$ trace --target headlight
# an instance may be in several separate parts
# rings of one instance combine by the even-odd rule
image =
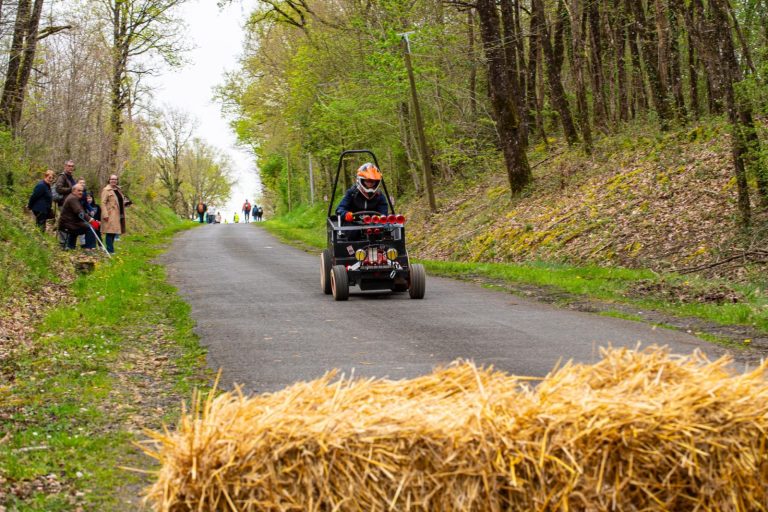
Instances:
[[[388,248],[386,254],[388,259],[392,261],[396,260],[398,256],[398,251],[394,248]]]
[[[358,249],[355,253],[356,260],[360,261],[364,261],[366,257],[366,252],[362,249]]]

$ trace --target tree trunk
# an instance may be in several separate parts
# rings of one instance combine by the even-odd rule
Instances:
[[[674,97],[675,113],[675,117],[680,121],[686,121],[687,115],[683,91],[683,83],[680,52],[680,16],[678,0],[670,0],[669,11],[669,54],[670,58],[668,76],[668,95]]]
[[[621,0],[614,0],[615,19],[614,22],[614,37],[616,64],[616,73],[617,103],[618,119],[622,122],[629,120],[629,100],[627,87],[626,64],[625,58],[626,50],[626,15]]]
[[[547,80],[549,93],[553,108],[557,111],[563,128],[564,134],[569,145],[577,144],[579,140],[570,110],[561,77],[562,57],[562,44],[557,43],[558,39],[562,41],[562,22],[556,22],[555,35],[555,48],[553,48],[547,28],[543,4],[543,0],[532,0],[532,8],[535,15],[535,21],[540,24],[538,31],[541,35],[542,48],[546,62]],[[557,54],[555,49],[560,50]]]
[[[111,93],[110,122],[110,151],[108,157],[108,165],[111,172],[117,172],[117,154],[123,129],[122,118],[123,94],[123,80],[125,65],[123,58],[123,50],[125,35],[125,23],[120,2],[116,0],[111,4],[112,14],[113,44],[112,49],[112,75],[110,83]],[[175,204],[175,194],[170,194],[169,200]],[[171,184],[169,183],[169,192],[171,192]]]
[[[511,192],[515,194],[521,191],[531,180],[531,172],[526,153],[526,147],[516,104],[513,98],[520,96],[520,91],[515,89],[510,80],[511,75],[505,68],[505,58],[501,34],[499,17],[494,0],[478,0],[476,8],[480,22],[480,29],[487,65],[489,86],[494,116],[505,160]]]
[[[589,37],[591,53],[591,77],[593,93],[592,95],[593,105],[593,114],[594,124],[605,132],[608,127],[609,116],[604,84],[602,54],[604,50],[603,46],[601,30],[601,21],[600,14],[597,2],[590,2],[585,13],[589,21]]]
[[[638,37],[635,23],[631,22],[626,18],[632,65],[632,85],[633,97],[630,103],[631,114],[634,119],[640,112],[648,110],[648,101],[646,92],[644,75],[642,69]],[[632,10],[630,2],[633,0],[625,0],[627,12],[631,14]]]
[[[756,69],[751,56],[751,51],[738,22],[735,12],[729,2],[726,2],[725,9],[726,9],[730,19],[733,23],[733,27],[739,41],[742,52],[741,58],[742,57],[752,75],[756,75]]]
[[[572,57],[573,55],[572,72],[575,81],[577,105],[577,120],[582,133],[585,151],[590,155],[592,148],[592,138],[585,80],[584,76],[585,46],[584,38],[586,31],[587,13],[582,0],[570,0],[570,7],[569,11],[570,19]]]
[[[19,71],[21,67],[24,54],[24,46],[26,33],[30,16],[31,0],[19,0],[17,10],[12,40],[10,48],[5,81],[3,89],[2,98],[0,98],[0,121],[9,129],[13,132],[14,128],[12,116],[13,106],[18,100],[21,94],[20,88],[20,75]]]
[[[468,29],[468,50],[467,48],[469,67],[469,87],[470,109],[473,124],[477,119],[477,61],[474,54],[475,35],[474,30],[475,21],[474,20],[473,9],[467,9],[468,17],[467,21]]]
[[[525,66],[520,64],[520,60],[517,42],[522,37],[517,28],[515,8],[511,0],[500,0],[501,10],[502,44],[504,57],[506,61],[507,78],[510,89],[519,92],[513,99],[518,112],[517,117],[520,123],[521,134],[526,147],[528,139],[528,128],[525,95],[525,76],[521,71]]]
[[[538,121],[540,117],[538,113],[536,92],[537,93],[536,83],[537,83],[538,60],[540,44],[540,23],[535,19],[537,15],[536,11],[532,11],[530,17],[529,34],[528,61],[526,85],[526,100],[527,124],[531,127],[536,126],[538,131],[542,132],[542,126]]]
[[[648,27],[647,21],[641,0],[628,0],[632,7],[635,19],[634,24],[640,40],[643,60],[646,64],[645,69],[651,89],[653,103],[659,117],[660,125],[662,130],[668,130],[671,116],[664,89],[660,79],[657,45],[654,40],[654,35]]]
[[[18,93],[14,99],[12,104],[10,113],[11,123],[14,133],[18,131],[20,125],[27,88],[33,65],[35,59],[39,26],[44,0],[35,0],[34,6],[26,27],[25,40],[26,40],[21,67],[19,73]]]
[[[698,119],[700,112],[700,104],[698,86],[698,74],[697,70],[698,66],[698,59],[697,59],[693,40],[690,31],[688,31],[688,57],[689,79],[690,101],[690,111],[693,119]]]

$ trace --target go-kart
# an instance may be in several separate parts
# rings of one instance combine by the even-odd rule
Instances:
[[[390,290],[394,292],[408,292],[411,299],[421,299],[425,296],[426,274],[422,264],[410,263],[405,243],[405,216],[396,214],[383,178],[381,184],[391,213],[383,215],[375,211],[361,211],[353,213],[352,221],[344,220],[334,212],[336,193],[344,157],[355,154],[370,154],[376,167],[380,168],[374,153],[369,150],[346,150],[341,153],[327,215],[327,248],[321,253],[321,286],[324,294],[332,294],[335,300],[341,301],[349,299],[350,287],[356,285],[362,290]]]

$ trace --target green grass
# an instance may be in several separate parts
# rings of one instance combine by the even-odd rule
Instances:
[[[723,284],[685,276],[668,275],[662,276],[649,270],[593,266],[578,266],[541,262],[525,264],[477,263],[424,261],[427,270],[433,274],[459,278],[473,275],[514,284],[523,284],[549,288],[578,297],[585,297],[605,301],[636,305],[644,308],[660,310],[677,316],[707,319],[723,325],[750,325],[768,333],[768,299],[758,286],[743,285],[737,288],[745,301],[737,303],[709,303],[669,301],[659,297],[636,298],[630,295],[631,286],[639,282],[661,283],[683,285],[694,290],[703,290]]]
[[[139,439],[132,426],[131,415],[146,414],[156,423],[160,410],[142,410],[142,393],[156,393],[168,407],[162,411],[162,419],[173,420],[178,413],[178,406],[204,373],[204,354],[194,333],[188,307],[165,281],[164,268],[151,262],[175,232],[194,226],[162,213],[153,222],[170,226],[152,235],[148,224],[143,235],[122,237],[113,260],[100,262],[92,274],[78,278],[71,288],[77,300],[75,305],[56,308],[48,313],[37,328],[35,347],[17,358],[15,381],[9,386],[0,388],[0,413],[10,414],[10,422],[2,428],[10,433],[10,438],[0,446],[0,474],[11,482],[21,483],[52,474],[65,486],[66,492],[58,494],[35,492],[29,497],[6,504],[9,510],[30,511],[72,510],[71,493],[82,492],[85,510],[124,510],[115,492],[127,484],[139,485],[141,477],[119,467],[124,464],[144,463],[132,443]],[[172,360],[171,367],[158,366],[160,374],[153,374],[153,366],[144,367],[156,354],[148,349],[150,340],[162,340],[163,353]],[[151,388],[143,387],[150,378]]]
[[[287,242],[299,242],[307,246],[318,248],[323,248],[326,244],[326,233],[325,226],[327,215],[327,205],[318,205],[311,207],[300,207],[283,216],[274,217],[267,221],[257,224],[264,226],[274,235]]]
[[[22,204],[3,196],[0,200],[0,301],[21,293],[26,289],[35,288],[47,281],[56,278],[52,268],[55,263],[54,248],[56,244],[52,237],[43,235],[36,227],[33,218],[22,213]]]
[[[550,291],[570,295],[573,299],[588,298],[603,301],[634,305],[641,308],[653,309],[677,316],[699,318],[725,325],[750,325],[763,332],[768,332],[768,296],[759,284],[734,286],[719,282],[705,280],[690,276],[660,275],[650,270],[602,266],[577,266],[546,262],[534,262],[523,264],[484,263],[419,260],[430,274],[459,278],[465,278],[475,276],[512,285],[525,285],[544,288]],[[299,240],[302,244],[321,249],[326,245],[325,225],[326,209],[318,206],[312,209],[299,209],[288,215],[275,218],[263,224],[269,231],[287,242]],[[653,295],[638,297],[631,292],[633,286],[640,282],[669,286],[681,286],[694,292],[730,285],[741,296],[741,301],[736,303],[683,302],[671,300],[667,297]]]

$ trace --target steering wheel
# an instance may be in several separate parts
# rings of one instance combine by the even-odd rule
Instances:
[[[382,216],[381,212],[375,211],[369,211],[366,210],[362,211],[355,212],[352,214],[356,217],[360,217],[361,218],[365,216],[366,215],[371,215],[371,216],[375,215]]]

